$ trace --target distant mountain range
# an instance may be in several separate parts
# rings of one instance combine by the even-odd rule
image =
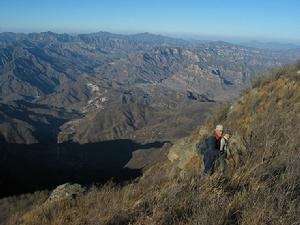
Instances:
[[[141,141],[172,138],[178,124],[170,127],[173,132],[169,132],[164,123],[174,116],[186,122],[180,124],[190,125],[192,130],[197,111],[203,111],[203,101],[213,106],[212,102],[228,101],[238,96],[239,91],[246,87],[255,73],[293,61],[300,56],[300,51],[290,50],[279,51],[254,49],[222,42],[201,43],[197,44],[183,40],[147,33],[128,35],[113,34],[104,32],[74,35],[47,32],[26,34],[0,33],[0,75],[1,129],[0,134],[4,140],[10,143],[29,143],[44,142],[56,140],[56,142],[73,141],[84,143],[119,138],[129,138]],[[195,111],[195,115],[186,117],[187,110]],[[149,128],[159,130],[166,130],[158,135]],[[51,115],[51,122],[47,119]],[[194,110],[188,109],[195,106]]]
[[[256,48],[260,49],[264,49],[281,50],[290,50],[295,49],[299,50],[300,49],[300,45],[290,43],[286,43],[272,42],[263,42],[252,40],[254,41],[246,42],[242,42],[241,45],[248,47]]]

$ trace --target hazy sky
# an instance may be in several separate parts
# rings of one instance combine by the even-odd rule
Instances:
[[[89,0],[0,0],[0,31],[29,32],[50,31],[59,32],[74,32],[81,33],[101,31],[105,31],[127,33],[147,32],[179,35],[228,38],[241,38],[267,40],[277,40],[295,42],[300,43],[300,0],[200,0]]]

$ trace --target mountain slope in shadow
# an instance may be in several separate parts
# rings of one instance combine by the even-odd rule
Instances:
[[[100,183],[112,179],[117,182],[121,182],[133,179],[141,175],[141,169],[133,169],[125,168],[125,165],[131,160],[133,151],[162,147],[165,142],[156,142],[144,144],[140,144],[128,139],[120,139],[118,140],[106,141],[95,143],[82,144],[70,143],[66,143],[55,145],[31,144],[32,145],[16,144],[10,144],[2,141],[0,153],[1,154],[0,163],[0,189],[1,197],[13,194],[17,194],[36,191],[34,190],[50,189],[60,184],[67,182],[74,182],[84,184]]]

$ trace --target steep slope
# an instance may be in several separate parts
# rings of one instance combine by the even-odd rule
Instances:
[[[253,81],[251,89],[246,90],[240,99],[230,107],[222,109],[208,120],[206,126],[202,126],[198,132],[191,136],[181,139],[171,147],[168,157],[171,162],[158,166],[158,174],[164,168],[173,168],[166,173],[167,177],[173,177],[173,181],[168,181],[158,193],[170,192],[174,194],[162,194],[160,202],[160,212],[152,215],[158,223],[162,221],[173,223],[172,220],[165,220],[165,216],[171,216],[176,221],[191,224],[295,224],[299,223],[299,215],[300,209],[299,200],[299,162],[300,134],[299,130],[300,114],[300,61],[296,64],[277,69]],[[226,174],[216,173],[208,178],[201,178],[202,164],[202,159],[196,156],[194,148],[197,142],[211,133],[217,123],[221,123],[227,128],[234,132],[231,142],[231,146],[235,153],[235,157],[229,161],[229,168]],[[148,179],[154,176],[153,170],[144,175],[144,182],[151,183]],[[173,184],[177,173],[181,174],[180,184]],[[165,206],[166,201],[175,206],[170,209]],[[180,199],[173,199],[174,195]],[[167,196],[168,200],[162,200]]]
[[[234,131],[233,144],[239,144],[241,148],[240,151],[251,145],[252,151],[263,160],[265,160],[280,153],[283,154],[292,154],[287,152],[287,148],[292,150],[297,148],[297,139],[299,134],[296,130],[299,123],[299,73],[299,63],[292,66],[286,66],[275,70],[265,75],[267,77],[257,77],[252,83],[252,88],[246,90],[241,98],[227,109],[219,112],[221,115],[216,114],[216,119],[209,121],[208,127],[211,129],[214,123],[223,123],[229,130]],[[202,127],[198,133],[185,140],[180,140],[179,142],[193,146],[198,139],[207,135],[207,127]],[[176,146],[170,150],[169,158],[172,159],[180,158],[180,153]],[[264,153],[263,157],[257,153]],[[248,149],[248,154],[250,153],[250,149]],[[275,153],[275,150],[280,152]]]
[[[62,126],[58,138],[59,143],[71,141],[75,142],[84,143],[127,138],[137,141],[141,143],[147,141],[156,141],[175,140],[180,137],[184,136],[196,128],[196,121],[201,123],[208,112],[217,105],[214,101],[202,95],[194,95],[188,92],[182,92],[171,90],[163,90],[159,87],[153,86],[148,86],[143,89],[137,88],[117,92],[112,95],[108,96],[98,109],[92,110],[87,110],[82,118],[72,120]],[[110,102],[109,99],[115,99]]]
[[[30,103],[23,100],[16,101],[12,101],[8,104],[6,103],[0,103],[0,135],[3,135],[3,140],[9,143],[23,144],[43,143],[48,144],[56,142],[57,134],[61,125],[75,116],[79,115],[75,112],[70,111],[68,112],[62,108],[52,107],[47,105],[41,104]]]
[[[38,198],[45,199],[47,194],[36,193],[27,200],[23,200],[23,206],[26,202],[35,201],[39,207],[26,206],[9,211],[3,215],[8,224],[62,224],[66,221],[75,224],[181,224],[298,224],[300,220],[299,189],[300,177],[299,172],[300,164],[299,143],[300,101],[300,61],[296,64],[282,67],[254,81],[251,88],[245,91],[240,99],[232,105],[215,113],[199,131],[175,143],[169,151],[168,160],[160,162],[148,169],[139,181],[121,187],[115,186],[110,183],[90,190],[78,198],[71,200],[64,200],[51,204],[31,199]],[[198,140],[210,134],[216,123],[222,123],[227,128],[233,131],[232,147],[239,160],[234,163],[229,161],[229,170],[224,174],[217,170],[211,177],[203,177],[200,170],[201,159],[195,155],[194,146]],[[0,200],[2,208],[12,205],[12,198]]]

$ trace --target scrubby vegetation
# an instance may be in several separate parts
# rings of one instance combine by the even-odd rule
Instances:
[[[206,124],[200,128],[199,132],[180,140],[171,147],[168,160],[157,164],[147,170],[142,178],[138,181],[121,187],[111,183],[92,188],[80,197],[70,200],[51,203],[44,203],[47,193],[35,193],[30,197],[8,198],[0,200],[0,204],[2,224],[21,224],[36,225],[59,224],[63,225],[70,224],[170,224],[240,224],[246,225],[269,224],[300,224],[300,134],[299,130],[300,118],[300,62],[293,65],[285,66],[253,81],[252,88],[247,90],[240,99],[230,107],[224,107],[207,120]],[[223,174],[218,170],[211,177],[202,177],[201,172],[201,158],[195,155],[194,146],[197,141],[209,134],[216,123],[221,123],[233,132],[232,147],[239,159],[230,162],[228,170]]]

